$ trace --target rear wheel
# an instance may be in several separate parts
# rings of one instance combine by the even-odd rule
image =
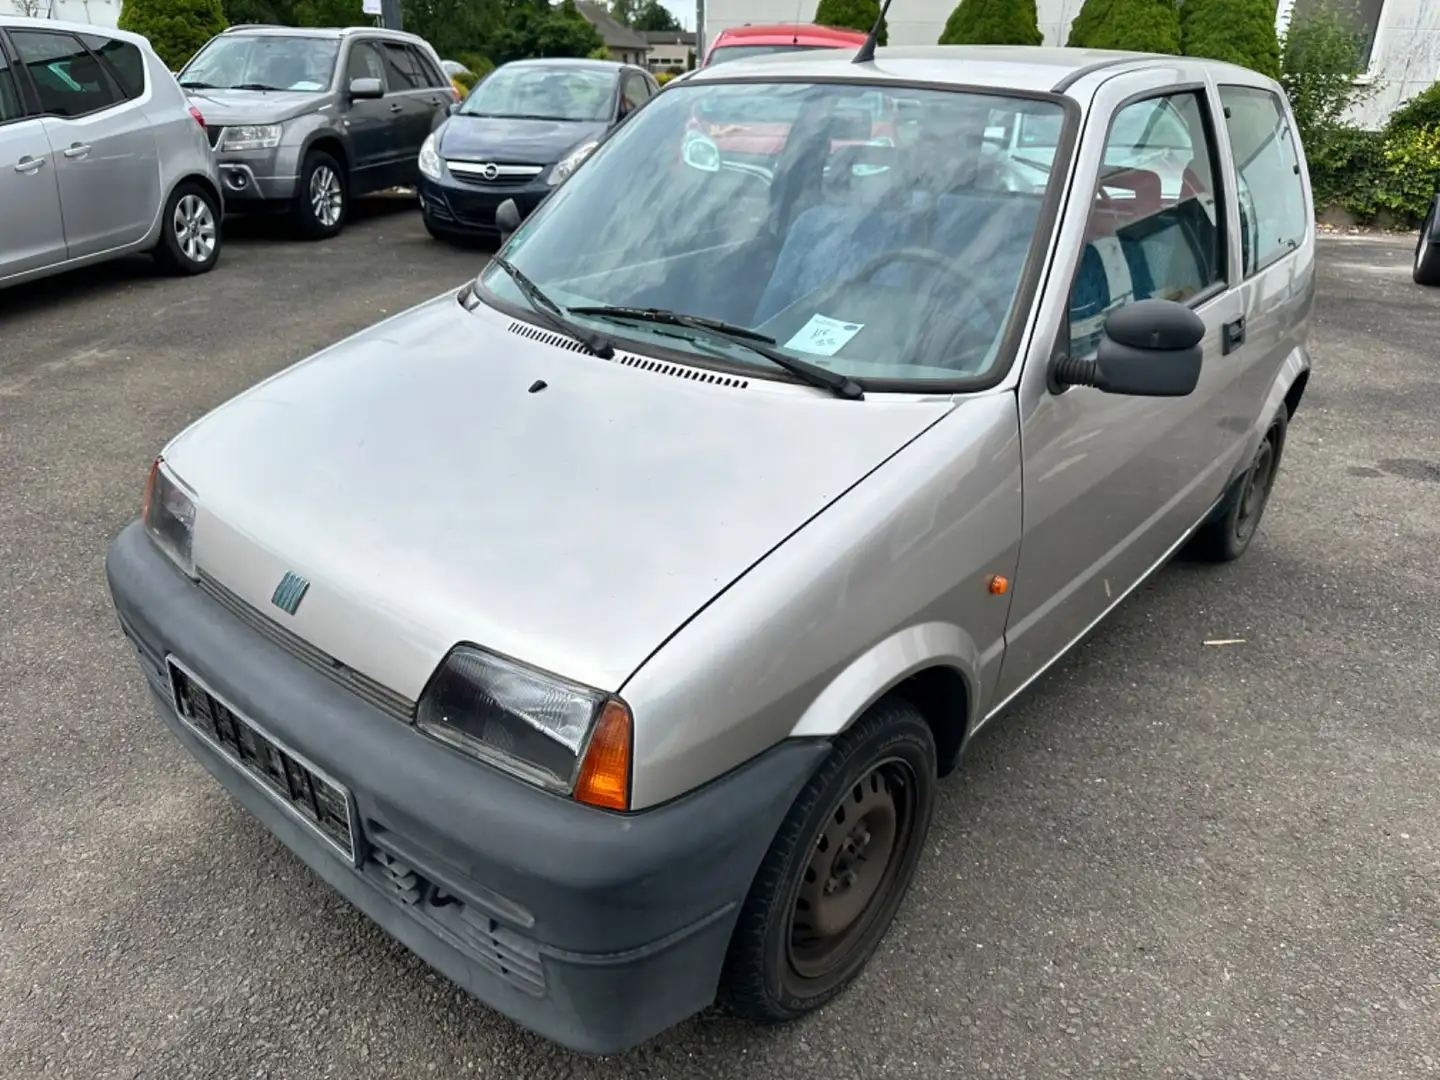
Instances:
[[[1209,521],[1197,532],[1190,545],[1191,552],[1199,558],[1217,562],[1232,561],[1244,554],[1256,534],[1277,476],[1286,437],[1287,413],[1283,408],[1262,439],[1248,468],[1233,484]]]
[[[178,185],[170,197],[163,213],[160,238],[152,253],[158,263],[168,272],[184,275],[194,275],[207,272],[216,264],[222,244],[221,216],[217,200],[199,183],[187,182]]]
[[[890,925],[916,871],[932,815],[937,782],[936,751],[931,730],[917,710],[901,699],[882,701],[837,740],[829,756],[796,799],[758,871],[734,931],[724,973],[725,997],[733,1011],[754,1019],[776,1023],[802,1016],[839,995],[867,964]]]
[[[1431,230],[1435,223],[1435,206],[1434,202],[1421,227],[1417,242],[1412,271],[1412,278],[1418,284],[1426,286],[1440,286],[1440,244],[1433,243],[1430,238]]]
[[[306,155],[300,173],[292,213],[298,231],[307,239],[325,239],[337,235],[343,227],[348,210],[348,192],[344,171],[334,157],[324,151],[312,150]]]

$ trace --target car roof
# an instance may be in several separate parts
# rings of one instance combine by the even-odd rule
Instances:
[[[267,24],[235,24],[222,31],[221,36],[263,36],[308,37],[334,40],[360,35],[429,46],[425,39],[408,32],[386,28],[368,26],[346,27],[295,27]]]
[[[777,23],[758,25],[748,24],[725,29],[716,36],[715,45],[763,38],[766,42],[802,39],[808,42],[831,41],[844,45],[857,44],[867,36],[864,32],[809,23]]]
[[[617,71],[635,66],[615,61],[580,57],[538,57],[514,60],[500,66],[503,67],[548,67],[560,69],[585,69],[607,71]]]
[[[1160,65],[1222,70],[1243,75],[1243,82],[1265,81],[1252,71],[1216,61],[1133,52],[1053,47],[984,45],[895,47],[878,48],[873,61],[862,66],[853,66],[853,53],[847,50],[818,50],[742,58],[711,67],[697,69],[687,83],[767,77],[832,79],[849,77],[859,81],[888,81],[992,88],[1028,92],[1060,92],[1091,71],[1112,68],[1118,70]]]
[[[141,35],[113,28],[61,20],[34,18],[0,13],[0,28],[9,29],[31,28],[45,30],[78,33],[109,38],[124,41],[143,47],[148,51],[153,51],[147,39]]]

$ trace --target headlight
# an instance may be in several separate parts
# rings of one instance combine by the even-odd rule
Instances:
[[[193,494],[186,490],[161,459],[157,459],[152,468],[147,486],[142,516],[144,527],[156,544],[189,576],[194,576],[192,546],[195,515],[195,500]]]
[[[247,125],[226,127],[220,149],[230,151],[269,149],[279,146],[283,126],[277,125]]]
[[[598,145],[598,141],[588,141],[575,149],[553,167],[548,180],[549,186],[557,186],[562,183],[570,176]]]
[[[470,645],[459,645],[451,651],[420,698],[416,725],[426,733],[546,788],[590,804],[620,810],[629,808],[631,719],[628,707],[614,696],[547,675]]]
[[[441,177],[442,169],[442,164],[437,148],[436,136],[433,132],[425,140],[419,152],[418,166],[421,173],[427,178],[438,181]]]

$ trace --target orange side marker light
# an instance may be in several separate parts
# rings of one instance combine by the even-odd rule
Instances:
[[[996,595],[1001,595],[1007,593],[1009,586],[1009,582],[1006,577],[999,575],[991,575],[988,580],[988,588],[990,593]]]

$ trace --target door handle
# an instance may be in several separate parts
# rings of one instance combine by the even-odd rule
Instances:
[[[397,102],[390,105],[389,110],[392,114],[402,112],[404,108],[403,104]]]
[[[15,164],[14,169],[17,173],[26,174],[32,174],[37,171],[46,163],[46,159],[42,157],[38,158],[30,155],[25,155]]]
[[[69,159],[76,159],[81,158],[90,153],[91,147],[85,144],[75,143],[63,151],[63,156]]]
[[[1243,315],[1224,324],[1222,334],[1222,355],[1226,355],[1245,342],[1246,321]]]

